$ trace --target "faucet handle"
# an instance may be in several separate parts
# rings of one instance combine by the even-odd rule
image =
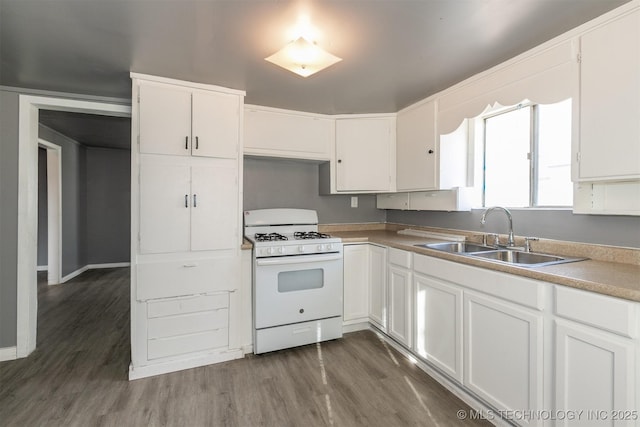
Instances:
[[[499,246],[500,242],[499,241],[499,235],[495,233],[488,233],[483,235],[483,245],[488,246]]]
[[[539,238],[537,237],[526,237],[524,238],[525,244],[525,252],[530,252],[531,248],[530,246],[530,242],[535,241],[539,241]]]

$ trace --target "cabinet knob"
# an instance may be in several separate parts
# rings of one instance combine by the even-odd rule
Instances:
[[[434,152],[434,150],[433,149],[429,149],[428,152],[429,154],[433,154]]]
[[[340,159],[337,160],[338,163],[342,163],[342,160]]]

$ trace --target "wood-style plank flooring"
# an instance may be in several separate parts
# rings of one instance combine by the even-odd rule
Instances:
[[[467,406],[369,331],[347,334],[344,339],[256,356],[252,355],[243,359],[129,382],[127,376],[129,360],[129,269],[91,270],[63,285],[48,287],[44,282],[39,284],[38,331],[37,350],[28,358],[0,363],[0,426],[264,426],[443,426],[488,424],[469,420],[461,421],[455,416],[458,410],[470,410]]]

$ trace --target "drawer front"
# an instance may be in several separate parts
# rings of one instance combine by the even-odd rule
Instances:
[[[238,265],[235,258],[218,258],[214,259],[178,260],[137,264],[137,298],[142,301],[152,299],[189,295],[236,289]]]
[[[514,275],[461,264],[424,255],[414,254],[414,271],[431,276],[491,295],[538,310],[545,310],[545,295],[551,291],[549,284],[535,280]]]
[[[627,337],[634,338],[638,336],[637,324],[638,304],[633,302],[594,293],[560,286],[556,286],[556,298],[555,305],[557,315],[618,334]]]
[[[210,350],[228,346],[228,329],[224,328],[205,332],[166,338],[148,340],[148,359],[150,360],[167,357]]]
[[[404,268],[410,269],[412,264],[411,259],[412,261],[412,253],[408,251],[401,250],[393,248],[389,248],[388,253],[388,259],[389,263],[394,264],[400,266]]]
[[[161,317],[149,319],[147,333],[148,339],[165,338],[202,332],[224,328],[228,328],[228,308],[174,316]]]
[[[165,316],[169,316],[214,310],[222,308],[227,308],[229,304],[229,297],[227,292],[213,295],[204,295],[149,301],[147,304],[147,317],[150,319]]]

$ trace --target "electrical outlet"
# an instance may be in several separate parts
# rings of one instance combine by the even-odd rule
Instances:
[[[356,196],[352,196],[351,199],[351,208],[357,208],[358,206],[358,197]]]

